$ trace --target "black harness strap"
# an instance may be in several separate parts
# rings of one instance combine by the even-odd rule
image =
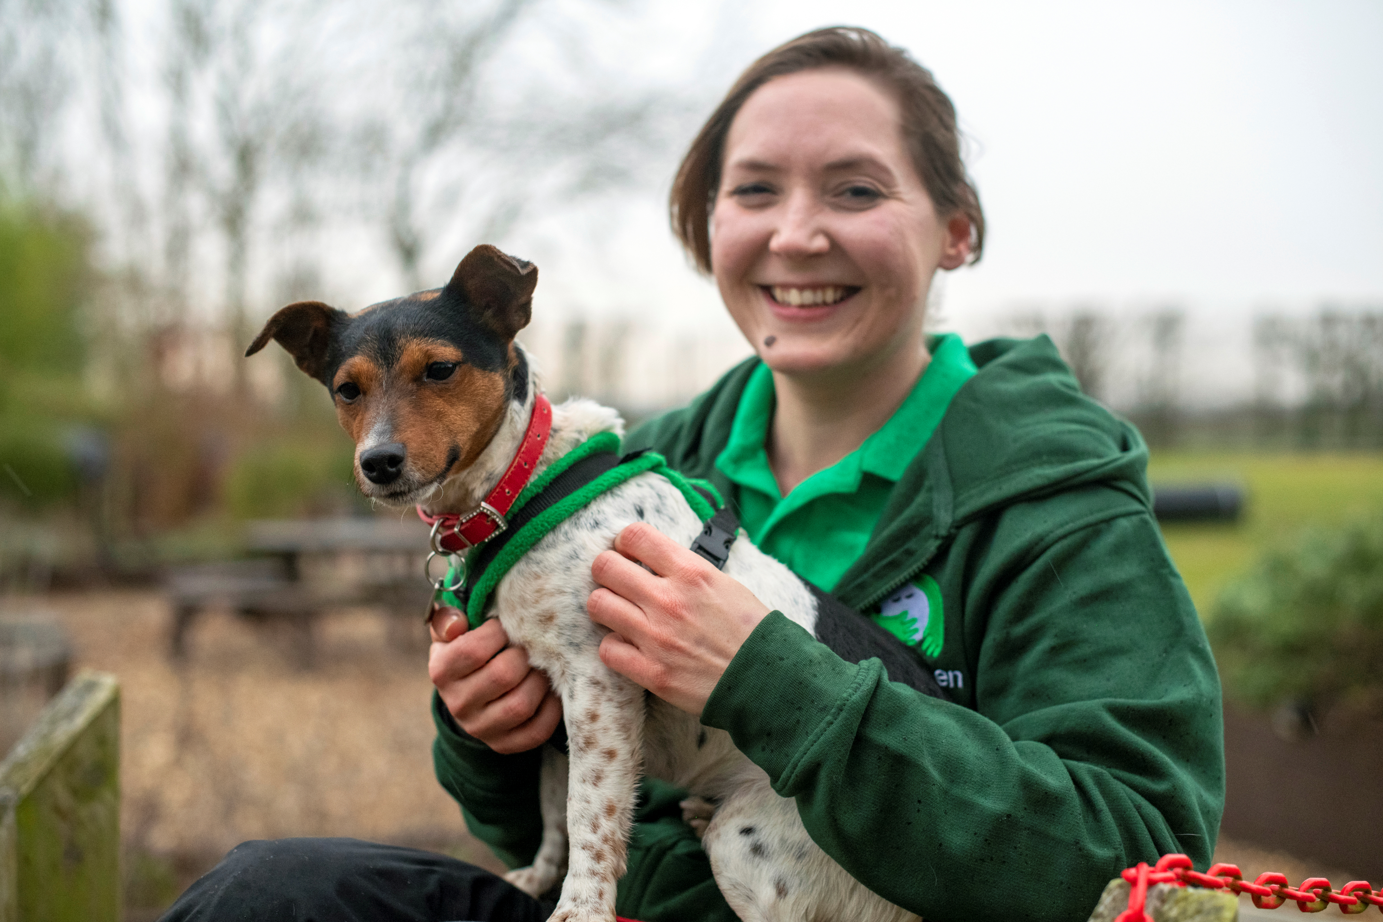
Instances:
[[[870,658],[878,658],[883,665],[890,681],[905,684],[928,696],[945,700],[950,700],[930,669],[924,664],[916,652],[880,625],[813,584],[806,584],[818,603],[815,633],[818,640],[847,662],[858,663]]]
[[[728,502],[719,508],[711,519],[704,523],[703,530],[692,543],[691,550],[710,562],[718,569],[723,570],[728,558],[730,549],[738,534],[739,522]],[[714,500],[707,490],[693,483],[693,485],[714,508]]]
[[[463,603],[470,603],[470,589],[507,544],[525,525],[544,511],[620,464],[624,459],[611,452],[598,452],[585,457],[557,476],[507,519],[507,528],[492,538],[478,549],[471,552],[476,558],[466,557],[466,584],[456,593]]]

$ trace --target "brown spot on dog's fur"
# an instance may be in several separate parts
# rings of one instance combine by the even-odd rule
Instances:
[[[591,724],[595,724],[599,722],[600,713],[599,709],[591,708],[586,712],[586,721]]]
[[[614,818],[618,809],[616,802],[611,801],[606,803],[604,810],[605,816],[608,818]]]
[[[590,824],[591,831],[593,834],[599,831],[599,820],[597,817],[593,817]]]
[[[789,892],[786,883],[780,877],[774,881],[775,892],[778,899],[781,900],[786,898]]]
[[[603,770],[596,769],[591,777],[591,784],[594,786],[600,786],[603,782],[605,776]]]
[[[602,751],[602,756],[608,761],[614,761],[618,756],[618,751],[612,748],[608,748]]]

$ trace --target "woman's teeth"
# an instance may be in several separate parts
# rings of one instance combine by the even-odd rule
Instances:
[[[806,289],[776,286],[771,286],[770,291],[774,300],[781,304],[797,306],[831,305],[844,299],[850,291],[846,287],[832,286]]]

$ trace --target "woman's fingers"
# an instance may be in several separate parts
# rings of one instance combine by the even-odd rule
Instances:
[[[626,527],[616,536],[614,547],[621,555],[643,563],[655,574],[670,578],[691,576],[702,564],[711,565],[693,552],[646,523],[640,522]]]
[[[433,684],[441,688],[444,683],[464,678],[482,667],[508,645],[508,638],[498,620],[490,619],[474,630],[458,630],[455,623],[448,624],[448,629],[453,635],[452,639],[444,641],[434,640],[429,652],[429,674]]]
[[[587,609],[592,620],[618,634],[640,634],[647,626],[647,618],[643,609],[615,590],[599,585],[588,598]]]
[[[500,752],[517,752],[532,748],[549,738],[561,716],[561,705],[543,672],[531,668],[523,648],[508,646],[508,638],[497,620],[491,619],[473,630],[457,626],[444,609],[433,618],[433,634],[435,639],[429,654],[429,674],[449,712],[463,730]]]
[[[490,699],[484,704],[477,707],[458,722],[466,732],[494,747],[496,741],[503,740],[515,730],[530,722],[538,713],[550,691],[548,682],[544,674],[539,671],[529,669],[514,686]]]
[[[625,528],[616,538],[614,549],[598,555],[591,568],[598,587],[588,598],[588,609],[593,621],[613,631],[601,641],[600,657],[607,666],[676,706],[699,716],[721,675],[745,639],[769,610],[748,588],[643,522]]]
[[[432,642],[437,643],[449,642],[467,631],[469,625],[467,620],[458,609],[448,606],[440,606],[435,608],[428,620],[428,624]]]
[[[495,751],[505,755],[530,750],[549,740],[562,718],[563,712],[560,698],[550,688],[541,701],[536,712],[529,720],[507,731],[496,734],[485,742]],[[534,675],[543,675],[535,670]]]

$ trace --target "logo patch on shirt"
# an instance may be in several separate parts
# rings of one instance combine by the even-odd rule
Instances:
[[[905,585],[883,600],[880,611],[873,620],[909,646],[919,646],[924,655],[933,659],[940,654],[944,640],[944,615],[940,587],[932,577],[923,574],[914,582]]]

